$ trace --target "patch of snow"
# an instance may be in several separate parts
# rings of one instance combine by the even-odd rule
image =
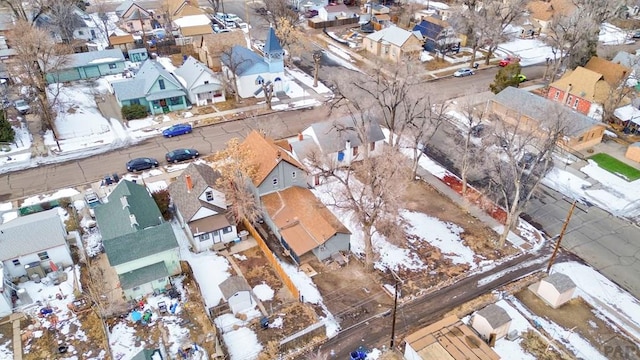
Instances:
[[[263,347],[259,342],[257,336],[254,331],[245,327],[240,328],[223,334],[222,336],[228,350],[231,360],[242,360],[255,359],[263,348]]]
[[[56,200],[62,198],[68,197],[72,197],[81,194],[77,190],[68,188],[64,189],[61,189],[49,195],[42,195],[42,194],[30,197],[25,199],[20,206],[21,207],[28,206],[41,203],[47,201]]]
[[[268,284],[264,283],[262,284],[257,285],[253,288],[253,292],[260,301],[265,301],[272,300],[274,295],[274,291]]]

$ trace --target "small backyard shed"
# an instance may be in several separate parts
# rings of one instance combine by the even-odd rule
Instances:
[[[495,334],[495,341],[507,335],[512,320],[506,311],[506,310],[495,304],[490,304],[481,310],[475,313],[472,319],[472,326],[484,340],[490,340],[492,334]]]
[[[231,276],[221,283],[220,283],[219,287],[222,293],[224,299],[228,304],[233,314],[237,314],[239,312],[250,309],[256,305],[251,293],[251,288],[245,279],[240,276]]]
[[[636,142],[629,145],[625,154],[625,157],[636,162],[640,162],[640,142]]]
[[[570,277],[564,274],[556,272],[529,287],[530,290],[532,291],[546,303],[555,309],[567,302],[572,298],[576,288],[575,284]]]

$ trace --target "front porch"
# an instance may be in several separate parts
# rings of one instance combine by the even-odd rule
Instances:
[[[154,94],[147,96],[146,100],[147,98],[150,114],[155,115],[162,114],[175,111],[184,110],[188,108],[186,97],[182,91],[177,90],[175,91],[171,91],[160,94]]]

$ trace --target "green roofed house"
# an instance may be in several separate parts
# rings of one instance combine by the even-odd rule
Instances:
[[[102,235],[105,252],[109,262],[118,275],[121,287],[127,299],[134,299],[158,291],[164,291],[169,283],[169,277],[180,273],[179,254],[179,246],[171,225],[163,220],[161,213],[151,195],[145,187],[127,180],[122,180],[108,197],[108,202],[102,204],[95,208],[96,219]]]
[[[58,69],[56,72],[46,73],[46,79],[48,83],[67,82],[101,77],[101,76],[121,74],[125,71],[125,59],[122,52],[119,48],[100,51],[85,52],[68,55],[68,59],[65,67]]]
[[[187,94],[180,82],[168,71],[161,64],[154,60],[146,60],[132,79],[128,79],[111,83],[117,101],[120,106],[136,104],[143,105],[148,108],[149,112],[154,115],[174,111],[183,110],[187,108]]]

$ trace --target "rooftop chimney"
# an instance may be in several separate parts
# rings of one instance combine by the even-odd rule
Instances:
[[[192,179],[190,175],[185,175],[185,180],[187,188],[188,193],[190,193],[193,188]]]
[[[276,156],[277,160],[280,160],[281,158],[281,151],[279,150],[277,150]]]
[[[302,133],[298,133],[298,139],[299,141],[303,141],[304,139],[304,137]]]

